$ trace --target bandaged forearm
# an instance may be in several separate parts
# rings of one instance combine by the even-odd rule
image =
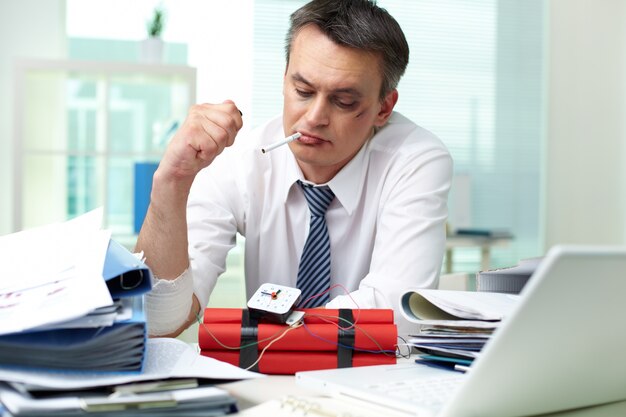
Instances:
[[[159,279],[155,277],[152,290],[145,296],[145,309],[149,335],[156,336],[169,334],[180,328],[187,320],[192,305],[193,287],[193,283],[192,274],[188,268],[179,276],[173,280]]]

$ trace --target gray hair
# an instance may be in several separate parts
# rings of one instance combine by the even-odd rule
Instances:
[[[381,57],[382,65],[381,71],[383,79],[380,95],[381,100],[390,92],[396,88],[407,66],[409,57],[409,47],[403,32],[396,20],[384,9],[377,6],[375,0],[313,0],[294,12],[290,19],[291,24],[286,37],[286,60],[288,66],[292,42],[300,29],[309,24],[314,24],[336,44],[370,52],[377,54]]]

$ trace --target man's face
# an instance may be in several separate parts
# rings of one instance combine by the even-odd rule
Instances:
[[[394,89],[382,102],[379,95],[382,83],[380,59],[377,55],[335,44],[314,25],[308,25],[301,29],[293,40],[283,86],[284,104],[283,114],[285,135],[290,135],[297,131],[303,135],[289,145],[306,179],[318,183],[326,183],[357,154],[362,146],[373,134],[374,127],[385,124],[397,100],[397,93]]]

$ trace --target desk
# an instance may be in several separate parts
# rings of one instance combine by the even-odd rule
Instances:
[[[514,238],[510,235],[498,236],[468,235],[470,234],[452,234],[447,236],[446,243],[446,252],[445,273],[451,273],[453,270],[453,252],[455,248],[466,247],[476,247],[480,248],[481,254],[481,265],[480,270],[486,270],[490,269],[491,247],[506,246]]]
[[[241,411],[233,416],[248,417],[268,417],[268,408],[261,404],[270,401],[277,401],[287,396],[302,398],[315,402],[316,398],[325,399],[320,393],[304,388],[296,384],[294,376],[269,376],[265,378],[241,381],[219,385],[219,387],[225,389],[238,399],[239,407]],[[614,403],[564,412],[547,414],[542,417],[607,417],[626,416],[626,400]],[[303,416],[302,411],[290,413],[283,409],[281,415]],[[307,417],[318,417],[316,413],[307,413]],[[345,405],[347,401],[341,400],[341,404]],[[382,416],[387,413],[377,413]],[[326,417],[336,417],[331,414]],[[360,415],[355,412],[354,417]],[[372,410],[368,405],[366,409]],[[342,415],[337,413],[337,417]]]

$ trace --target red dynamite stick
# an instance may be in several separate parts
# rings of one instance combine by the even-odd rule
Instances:
[[[242,309],[232,308],[207,308],[204,310],[203,323],[241,323]],[[351,311],[355,321],[359,324],[369,323],[374,324],[393,323],[393,310],[389,309],[364,309],[356,310]],[[297,309],[305,312],[305,320],[306,324],[325,323],[329,321],[333,323],[338,323],[343,327],[348,327],[350,323],[347,323],[342,320],[336,319],[339,315],[339,310],[335,309],[317,309]]]
[[[312,370],[331,369],[337,367],[337,355],[333,352],[287,351],[283,352],[277,351],[266,351],[258,365],[260,373],[271,374],[293,375],[295,372]],[[369,353],[353,352],[352,367],[373,365],[392,364],[396,364],[396,359],[394,355],[375,354]],[[202,355],[214,358],[234,365],[239,367],[239,351],[211,350],[207,351],[201,350]]]
[[[321,324],[311,324],[291,330],[273,344],[267,349],[272,350],[331,351],[336,351],[339,343],[338,335],[340,331],[336,325],[328,323]],[[358,349],[376,351],[385,350],[394,352],[397,341],[397,327],[393,324],[357,324],[357,326],[349,331],[354,333],[354,348]],[[239,348],[241,341],[241,323],[204,323],[199,327],[198,336],[199,345],[201,349],[225,349],[224,345],[231,348]],[[261,350],[268,345],[271,341],[279,336],[287,329],[286,325],[265,323],[259,323],[257,333],[258,349]]]

